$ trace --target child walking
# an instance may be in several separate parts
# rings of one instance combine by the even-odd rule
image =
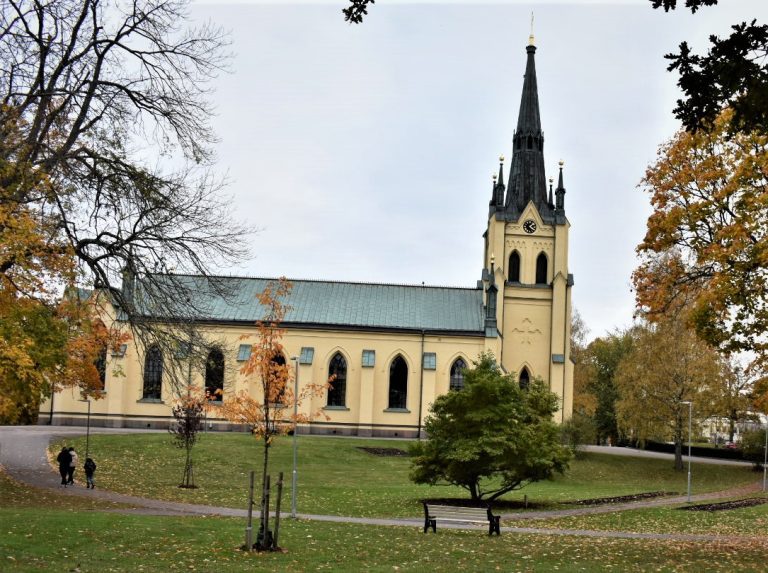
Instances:
[[[84,469],[87,483],[86,488],[95,489],[94,476],[96,469],[96,464],[92,458],[88,457],[84,464]]]

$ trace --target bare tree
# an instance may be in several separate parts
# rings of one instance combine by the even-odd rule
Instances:
[[[40,213],[41,220],[53,221],[58,240],[49,243],[64,256],[76,256],[79,283],[107,292],[130,327],[140,349],[155,343],[171,352],[181,344],[205,346],[209,343],[194,332],[194,319],[205,314],[212,296],[228,296],[224,284],[213,277],[215,269],[233,264],[247,256],[244,239],[250,231],[234,219],[222,194],[222,181],[211,173],[214,137],[209,124],[211,107],[207,99],[213,78],[227,67],[227,35],[212,24],[188,26],[188,0],[145,0],[104,2],[100,0],[0,0],[0,126],[13,125],[20,135],[2,147],[3,161],[14,167],[0,172],[0,185],[6,187],[28,173],[45,174],[48,186],[13,184],[18,191],[7,198]],[[10,273],[16,261],[3,259],[0,272]],[[184,367],[171,378],[185,381]],[[19,292],[33,298],[36,292]]]

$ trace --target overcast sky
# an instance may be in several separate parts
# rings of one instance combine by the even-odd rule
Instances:
[[[532,8],[535,14],[536,61],[547,173],[555,175],[558,159],[565,160],[566,214],[571,224],[570,271],[574,274],[573,305],[582,314],[593,337],[630,323],[634,306],[629,277],[636,263],[634,247],[642,239],[649,210],[647,197],[636,187],[659,145],[679,128],[671,113],[678,95],[675,75],[667,71],[664,56],[685,39],[702,52],[711,33],[726,35],[730,25],[748,19],[768,20],[767,0],[723,0],[721,6],[666,14],[651,8],[648,0],[536,2],[438,2],[376,1],[363,25],[353,26],[342,21],[345,1],[215,2],[196,2],[192,17],[212,20],[232,32],[233,72],[218,79],[213,100],[218,111],[213,123],[219,137],[217,170],[228,175],[237,214],[260,229],[251,242],[254,258],[245,266],[226,270],[239,275],[458,286],[474,286],[480,275],[492,173],[498,170],[498,155],[511,156],[511,143],[519,106]]]

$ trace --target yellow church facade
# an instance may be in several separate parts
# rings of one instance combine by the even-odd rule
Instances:
[[[525,78],[506,184],[503,159],[491,190],[481,279],[471,288],[296,280],[285,302],[291,307],[284,320],[284,356],[277,358],[297,370],[299,385],[323,382],[334,376],[333,389],[299,406],[304,413],[320,411],[325,414],[299,429],[305,433],[330,433],[347,435],[413,437],[420,434],[431,404],[437,396],[463,386],[463,371],[483,352],[492,352],[503,370],[523,386],[540,377],[561,400],[556,422],[568,419],[572,411],[573,367],[569,350],[573,278],[568,269],[568,221],[565,216],[562,162],[556,188],[545,180],[543,147],[534,56],[536,49],[532,42],[528,45]],[[179,358],[165,355],[157,348],[140,348],[131,340],[104,358],[104,398],[83,403],[77,390],[63,389],[41,405],[40,423],[84,425],[89,407],[91,425],[148,428],[167,427],[172,419],[171,410],[180,389],[168,381],[169,361]],[[211,344],[204,372],[189,373],[190,383],[211,390],[221,389],[225,400],[241,389],[257,395],[257,384],[239,372],[248,356],[256,321],[264,316],[255,296],[269,283],[269,278],[217,277],[235,295],[226,299],[216,295],[205,277],[171,275],[168,280],[183,281],[199,293],[202,310],[194,322]],[[212,429],[228,429],[228,422],[216,415],[214,406],[206,422]],[[124,289],[141,291],[141,277],[130,277]],[[120,312],[112,308],[113,320],[119,321]]]

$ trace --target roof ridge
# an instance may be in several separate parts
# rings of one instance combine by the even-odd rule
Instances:
[[[386,286],[415,288],[460,290],[477,291],[478,287],[462,286],[438,285],[399,283],[386,283],[324,279],[313,279],[291,278],[285,277],[290,282],[295,283],[299,282],[308,283],[347,284],[353,285],[370,286]],[[272,277],[241,275],[201,275],[186,273],[150,273],[156,276],[166,275],[165,276],[217,279],[265,280],[270,281],[278,280],[281,277]]]

